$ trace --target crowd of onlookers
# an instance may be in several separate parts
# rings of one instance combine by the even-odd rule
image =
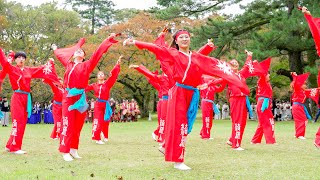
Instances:
[[[137,121],[140,114],[139,107],[137,103],[133,98],[131,101],[127,100],[124,100],[120,103],[112,98],[110,100],[110,105],[112,109],[113,113],[111,119],[112,122],[132,122]],[[27,119],[29,124],[37,124],[42,122],[49,124],[53,123],[52,108],[52,102],[40,104],[42,103],[36,101],[33,105],[31,117]],[[0,98],[0,109],[3,114],[3,118],[1,118],[1,126],[8,126],[9,122],[10,103],[5,96],[4,98]],[[89,107],[87,113],[86,122],[93,122],[94,107],[95,99],[88,100]]]
[[[112,98],[111,98],[109,102],[113,113],[110,120],[111,120],[111,122],[136,122],[140,114],[140,110],[138,105],[136,101],[133,98],[131,101],[123,99],[121,103],[117,101]],[[95,99],[91,99],[89,102],[89,107],[87,115],[87,122],[90,121],[92,122],[94,110],[94,105]]]
[[[288,101],[281,101],[273,100],[272,113],[273,111],[274,119],[277,121],[283,121],[292,120],[292,106],[290,102]],[[220,112],[220,113],[215,114],[214,119],[226,119],[230,118],[230,110],[229,106],[227,102],[225,102],[221,105],[220,101],[216,101],[216,105]],[[253,117],[248,117],[249,119],[256,120],[257,118],[257,106],[255,103],[251,103],[252,113],[253,111]]]

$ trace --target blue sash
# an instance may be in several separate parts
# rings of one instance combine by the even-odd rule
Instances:
[[[25,91],[19,90],[17,90],[13,91],[19,93],[23,94],[27,94],[28,96],[27,103],[27,107],[28,117],[29,119],[32,113],[32,104],[31,97],[30,93]]]
[[[293,102],[293,104],[299,105],[304,107],[304,111],[306,115],[307,119],[312,120],[312,118],[307,109],[305,105],[299,102]]]
[[[97,101],[100,102],[105,102],[106,104],[105,112],[104,117],[104,121],[110,121],[111,116],[112,114],[112,110],[110,104],[108,100],[104,100],[99,98],[97,98]]]
[[[264,112],[269,106],[269,98],[263,97],[259,97],[258,100],[263,100],[263,103],[261,107],[261,111]]]
[[[163,97],[162,95],[162,100],[168,100],[169,96],[168,98],[168,95],[164,95]]]
[[[188,135],[191,131],[196,118],[196,116],[198,109],[198,105],[200,97],[200,93],[198,89],[191,86],[181,84],[177,82],[176,85],[177,86],[185,89],[194,91],[192,98],[192,99],[188,108],[187,116],[188,122]]]
[[[215,114],[220,114],[220,111],[217,106],[214,102],[214,101],[207,99],[206,100],[205,98],[201,100],[204,101],[209,102],[213,104],[213,109]]]
[[[0,118],[1,120],[4,116],[5,115],[1,112],[3,111],[0,111]]]
[[[87,105],[85,90],[83,89],[71,88],[73,89],[67,88],[65,89],[69,92],[68,93],[67,97],[71,97],[79,95],[81,95],[80,99],[73,104],[68,107],[68,111],[71,111],[76,109],[77,110],[82,113],[86,111],[88,107],[88,103]]]
[[[248,96],[246,96],[246,106],[249,113],[249,115],[252,119],[253,118],[253,114],[251,106],[250,101]]]
[[[62,104],[62,102],[59,102],[54,100],[53,103],[61,106]]]

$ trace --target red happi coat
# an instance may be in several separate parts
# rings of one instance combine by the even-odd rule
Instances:
[[[304,15],[307,21],[311,32],[314,39],[315,44],[318,56],[320,56],[320,18],[316,18],[311,16],[310,14],[304,13]]]
[[[14,151],[21,150],[24,133],[28,117],[27,109],[28,95],[25,93],[30,93],[30,87],[31,79],[37,78],[41,78],[46,79],[53,81],[58,82],[58,78],[55,72],[53,61],[49,61],[44,65],[37,67],[25,67],[22,69],[16,66],[11,65],[6,59],[6,57],[1,48],[0,51],[0,62],[3,66],[3,70],[8,74],[12,89],[15,91],[17,90],[24,91],[24,93],[16,92],[13,93],[11,100],[11,107],[12,127],[12,131],[6,146],[11,152]]]
[[[158,118],[158,126],[156,130],[154,132],[158,137],[158,142],[163,142],[164,138],[165,127],[165,123],[167,114],[167,100],[162,98],[162,96],[168,96],[168,92],[170,88],[175,84],[172,80],[170,81],[169,77],[165,74],[160,75],[153,73],[147,69],[147,68],[142,65],[141,64],[138,68],[134,68],[139,72],[145,76],[151,84],[155,84],[159,85],[158,93],[160,97],[159,96],[160,99],[157,106]]]
[[[104,121],[104,117],[106,106],[106,102],[101,102],[97,101],[95,101],[94,110],[94,115],[92,131],[92,139],[95,140],[101,140],[100,134],[103,133],[105,138],[108,138],[109,126],[110,121]],[[101,84],[97,83],[90,84],[86,89],[86,91],[90,91],[93,90],[94,92],[95,97],[102,100],[109,100],[110,96],[110,91],[116,81],[120,71],[120,65],[116,64],[110,73],[110,77],[105,81]]]
[[[0,86],[2,86],[3,82],[3,81],[5,78],[7,73],[3,70],[0,70]]]
[[[100,45],[90,58],[90,59],[85,61],[81,63],[76,63],[70,60],[76,50],[80,48],[84,44],[85,40],[81,38],[76,45],[69,48],[58,49],[53,52],[66,69],[64,77],[64,87],[69,88],[85,89],[88,85],[89,76],[96,66],[101,58],[103,54],[107,52],[110,46],[117,42],[117,41],[112,38],[106,38]],[[63,127],[60,140],[60,144],[59,151],[63,153],[69,153],[71,147],[73,149],[78,149],[80,134],[85,119],[86,113],[80,113],[79,111],[75,110],[68,111],[68,107],[78,101],[81,95],[76,96],[72,97],[66,97],[68,93],[67,90],[63,97],[63,108],[62,112],[63,116]]]
[[[250,91],[246,92],[245,92],[240,89],[233,84],[228,84],[228,93],[230,105],[230,114],[232,122],[232,133],[230,138],[229,139],[230,142],[232,142],[232,148],[237,148],[241,146],[242,138],[246,124],[247,117],[246,96],[248,96]],[[256,76],[263,71],[259,66],[257,62],[253,61],[252,60],[252,56],[248,56],[246,60],[245,64],[238,74],[238,78],[245,84],[248,77]]]
[[[209,139],[211,136],[211,130],[213,123],[214,112],[213,105],[215,93],[222,92],[226,85],[224,82],[222,85],[218,85],[214,83],[210,83],[208,82],[213,80],[212,79],[203,77],[203,83],[208,83],[210,84],[208,88],[205,89],[200,91],[201,99],[202,121],[202,128],[200,132],[200,135],[202,139]],[[208,102],[211,101],[213,102]]]
[[[50,137],[53,139],[58,138],[60,137],[62,120],[62,102],[63,94],[65,91],[65,89],[61,87],[58,87],[57,85],[50,81],[45,80],[44,83],[48,84],[50,86],[53,93],[53,98],[52,111],[54,122],[54,126]]]
[[[201,84],[201,75],[206,74],[213,76],[217,76],[225,78],[228,82],[236,84],[245,91],[248,92],[248,88],[237,78],[226,63],[214,58],[207,57],[195,52],[190,54],[186,54],[175,49],[158,46],[151,43],[147,43],[136,41],[135,44],[139,49],[146,49],[152,52],[156,55],[157,59],[164,63],[170,67],[171,73],[170,77],[180,84],[184,84],[189,86],[196,87]],[[193,91],[176,86],[174,86],[169,92],[167,119],[165,135],[165,161],[182,162],[184,161],[184,156],[185,146],[188,130],[187,111],[193,95]],[[163,71],[167,74],[165,70]]]
[[[302,86],[304,82],[298,79],[298,76],[302,76],[307,74],[302,74],[304,75],[299,75],[297,76],[293,75],[293,83],[292,81],[293,87],[293,93],[291,97],[291,101],[293,102],[292,109],[292,113],[295,124],[295,137],[300,137],[300,136],[304,137],[305,135],[306,127],[308,122],[306,114],[304,108],[303,104],[305,103],[306,98],[310,97],[311,99],[316,100],[317,93],[317,89],[302,89]]]
[[[257,92],[256,96],[257,100],[257,109],[258,121],[258,126],[254,135],[251,141],[253,143],[261,143],[262,137],[264,135],[267,144],[272,144],[276,143],[274,133],[275,125],[273,116],[271,108],[272,108],[272,87],[269,81],[266,81],[266,75],[261,75],[257,83]],[[269,105],[267,109],[265,109],[262,113],[261,108],[264,101],[264,97],[269,99]]]

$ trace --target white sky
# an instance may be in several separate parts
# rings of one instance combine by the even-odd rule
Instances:
[[[156,6],[156,0],[112,0],[116,5],[116,9],[130,8],[143,9],[147,9],[153,6]],[[54,1],[52,0],[7,0],[10,1],[15,1],[23,4],[24,5],[30,5],[37,6],[43,3],[50,2]],[[229,14],[236,14],[241,13],[240,8],[236,5],[232,5],[221,11],[220,12],[220,13]],[[253,1],[254,0],[242,0],[244,1],[240,3],[242,4],[246,4]],[[65,0],[53,0],[56,1],[57,1],[61,6],[64,1]]]

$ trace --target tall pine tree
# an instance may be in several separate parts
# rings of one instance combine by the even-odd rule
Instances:
[[[91,34],[94,34],[95,30],[95,28],[98,28],[111,23],[114,15],[114,9],[113,9],[115,5],[111,0],[66,0],[66,2],[72,5],[72,8],[80,14],[82,18],[86,19],[91,21]]]

